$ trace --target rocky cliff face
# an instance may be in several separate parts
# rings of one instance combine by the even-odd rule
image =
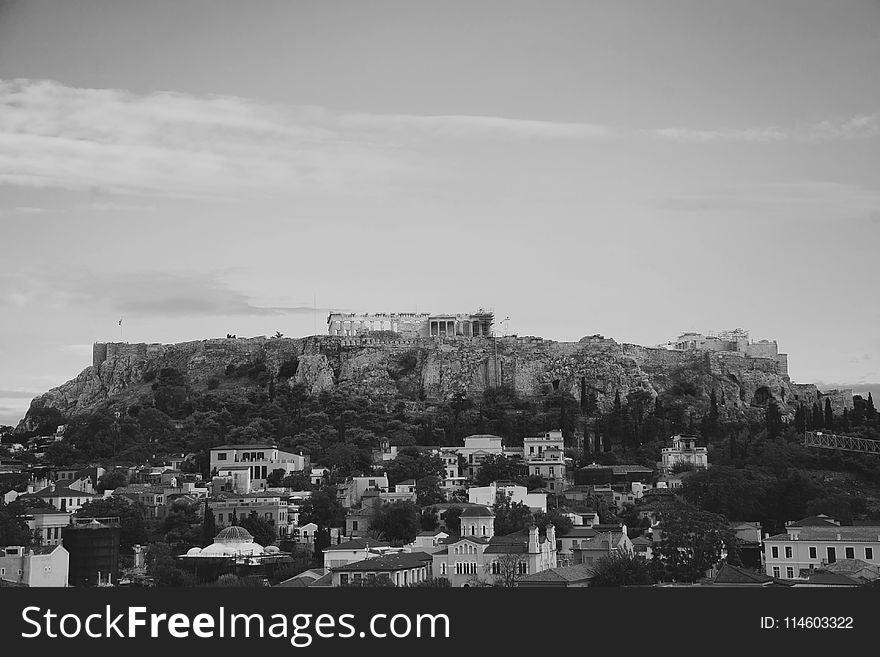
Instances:
[[[570,343],[518,338],[473,338],[396,340],[315,336],[301,339],[271,338],[205,340],[168,345],[151,345],[148,351],[139,345],[117,345],[103,361],[89,367],[72,380],[32,400],[30,413],[38,407],[54,407],[68,417],[103,405],[132,400],[144,394],[158,371],[170,367],[184,373],[189,386],[207,388],[211,379],[221,378],[232,368],[263,362],[269,375],[282,384],[302,384],[312,395],[339,385],[372,397],[401,397],[410,399],[443,400],[459,394],[475,398],[499,383],[513,387],[523,397],[559,390],[568,391],[578,400],[583,391],[595,397],[601,409],[609,409],[618,390],[622,398],[639,389],[653,397],[664,392],[689,399],[696,406],[704,407],[714,389],[726,415],[743,414],[773,398],[785,413],[817,394],[815,386],[790,383],[775,360],[709,353],[672,351],[626,344],[596,337]],[[27,428],[27,416],[20,426]]]

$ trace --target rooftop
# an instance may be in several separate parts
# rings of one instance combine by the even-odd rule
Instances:
[[[335,545],[331,545],[324,549],[325,552],[330,551],[357,550],[363,549],[381,547],[390,547],[389,543],[374,539],[360,538],[354,538],[354,539]]]
[[[523,576],[518,579],[519,582],[543,582],[547,583],[556,582],[578,582],[591,579],[594,575],[594,571],[588,566],[584,564],[553,568]]]
[[[277,445],[263,444],[228,444],[210,448],[214,451],[225,449],[233,449],[238,450],[251,449],[249,450],[258,449],[276,449]]]
[[[346,565],[330,568],[335,572],[363,572],[403,570],[420,567],[433,560],[433,555],[419,551],[417,552],[403,552],[381,556],[351,563]]]
[[[797,540],[788,533],[782,533],[766,538],[764,542],[790,542],[796,540],[800,541],[847,542],[863,542],[880,543],[880,526],[842,526],[831,525],[827,526],[808,526],[801,528],[797,528]]]

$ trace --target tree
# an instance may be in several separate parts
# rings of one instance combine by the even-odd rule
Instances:
[[[377,510],[371,522],[371,528],[377,530],[388,542],[404,544],[412,542],[421,529],[419,509],[412,501],[399,501],[384,504]]]
[[[0,546],[30,546],[33,538],[32,533],[25,519],[22,517],[25,513],[25,508],[23,504],[19,502],[14,502],[4,505],[0,505]]]
[[[700,510],[686,502],[669,502],[658,508],[658,517],[662,538],[654,543],[652,567],[662,580],[693,582],[704,576],[707,571],[721,561],[724,551],[728,553],[728,562],[735,564],[739,563],[739,554],[735,536],[724,516]]]
[[[312,490],[314,487],[309,476],[304,472],[293,472],[283,477],[280,482],[280,487],[289,488],[298,491],[305,491]]]
[[[438,528],[439,524],[438,514],[435,508],[430,507],[422,510],[420,517],[420,526],[423,531],[432,531]]]
[[[249,515],[241,519],[239,526],[248,531],[253,537],[255,543],[263,546],[267,546],[275,543],[277,536],[274,520],[262,517],[252,510]]]
[[[306,524],[313,521],[320,528],[342,527],[345,523],[345,511],[337,499],[334,488],[329,488],[313,492],[303,505],[300,514],[300,524]]]
[[[554,508],[545,513],[540,512],[533,515],[533,519],[541,534],[545,536],[547,527],[552,524],[554,527],[557,538],[570,532],[573,526],[571,519],[561,513],[558,508]]]
[[[795,422],[795,429],[799,434],[803,434],[806,430],[806,412],[804,406],[801,404],[799,404],[796,410],[794,422]]]
[[[501,536],[517,532],[527,528],[533,521],[532,513],[528,506],[520,502],[512,503],[509,498],[505,497],[497,502],[493,506],[493,510],[495,515],[494,524],[494,535]]]
[[[214,539],[217,535],[216,520],[213,510],[206,500],[205,505],[205,510],[203,514],[202,531],[202,539],[201,543],[202,547],[212,544]]]
[[[106,473],[99,478],[96,487],[98,491],[102,492],[106,490],[114,490],[117,488],[127,485],[128,479],[125,473],[119,469]]]
[[[762,498],[766,491],[766,482],[762,480],[753,472],[722,465],[694,472],[685,482],[681,492],[685,499],[702,510],[726,516],[730,520],[750,520],[763,515]]]
[[[106,498],[96,498],[83,505],[76,513],[77,518],[95,518],[118,517],[120,521],[120,553],[131,554],[131,548],[137,544],[146,544],[148,540],[145,524],[145,507],[139,502],[133,502],[121,496],[113,496]]]
[[[194,546],[200,544],[202,537],[202,529],[197,510],[197,505],[185,498],[177,498],[167,505],[167,513],[161,524],[160,529],[164,535],[165,542],[172,546],[176,553],[181,553]]]
[[[782,418],[778,406],[774,400],[770,399],[766,409],[765,420],[767,431],[767,439],[774,440],[780,436],[783,427]]]
[[[826,430],[833,431],[834,429],[834,413],[832,407],[830,398],[826,398],[825,402],[824,413],[824,425]]]
[[[460,536],[461,522],[460,518],[464,508],[457,506],[451,506],[447,508],[444,518],[444,523],[450,536]]]
[[[478,471],[475,477],[475,481],[478,486],[485,486],[496,481],[508,481],[516,479],[522,471],[522,467],[519,461],[515,461],[503,455],[489,454],[482,462]]]
[[[494,578],[494,586],[501,587],[515,587],[517,581],[523,572],[521,564],[524,563],[522,554],[510,551],[498,554],[492,562],[486,565],[487,572]]]
[[[813,402],[812,407],[810,418],[810,423],[811,429],[817,430],[824,428],[824,421],[821,409],[818,404],[819,403]]]
[[[414,448],[402,448],[396,458],[385,465],[385,471],[389,481],[389,485],[393,486],[400,482],[412,479],[417,481],[427,477],[442,477],[445,473],[445,468],[442,458],[435,454],[426,454]]]
[[[418,506],[423,507],[428,506],[442,502],[444,498],[440,483],[440,478],[434,475],[430,475],[421,478],[416,481],[416,488],[417,502]]]
[[[654,583],[650,563],[642,557],[636,555],[630,551],[618,548],[612,554],[598,558],[593,566],[594,576],[590,582],[590,586],[601,587],[612,587],[650,585]]]

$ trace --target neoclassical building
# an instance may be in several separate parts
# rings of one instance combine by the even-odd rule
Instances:
[[[557,566],[555,528],[549,524],[546,537],[540,537],[538,527],[534,525],[519,532],[503,536],[494,536],[494,513],[486,506],[472,506],[465,509],[461,516],[460,536],[447,539],[445,547],[433,553],[433,578],[447,578],[453,587],[465,587],[492,583],[496,580],[508,577],[512,569],[517,577],[544,571]]]
[[[357,336],[378,331],[392,331],[406,338],[431,337],[478,337],[491,336],[494,319],[493,313],[481,310],[475,313],[435,314],[425,313],[330,313],[327,320],[329,336]]]

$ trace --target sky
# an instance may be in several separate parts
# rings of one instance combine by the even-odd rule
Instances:
[[[328,310],[444,313],[493,308],[501,331],[567,341],[598,333],[621,341],[655,346],[684,332],[747,328],[754,339],[776,339],[789,358],[792,380],[867,388],[880,385],[880,307],[877,284],[880,225],[880,4],[874,0],[730,2],[726,0],[614,1],[392,1],[0,0],[0,424],[17,424],[32,397],[73,377],[90,364],[93,341],[172,342],[212,337],[326,333]]]

